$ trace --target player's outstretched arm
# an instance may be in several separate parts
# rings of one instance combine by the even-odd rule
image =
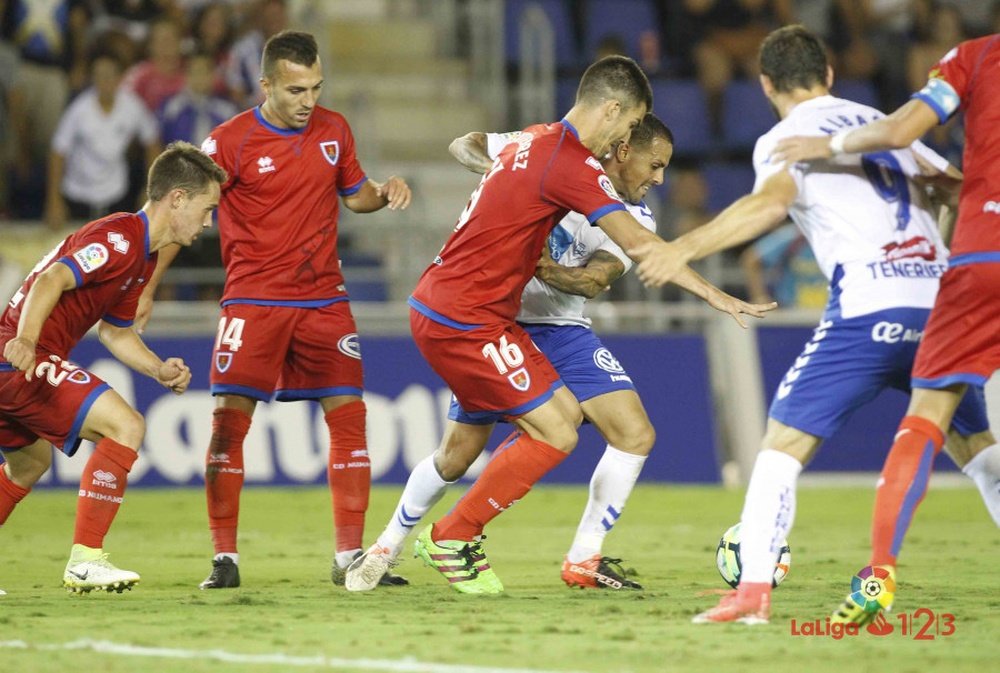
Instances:
[[[343,198],[344,204],[353,211],[359,213],[370,213],[381,209],[387,206],[391,210],[402,210],[407,208],[410,203],[412,196],[410,188],[402,178],[395,176],[390,176],[383,184],[370,179],[364,182],[359,190],[354,194]]]
[[[133,329],[139,334],[143,333],[152,315],[153,301],[158,287],[166,271],[177,256],[181,248],[180,244],[169,244],[158,251],[157,263],[154,272],[140,296],[133,325]]]
[[[29,382],[32,378],[36,357],[37,343],[44,324],[61,297],[63,293],[76,287],[76,279],[69,267],[62,263],[54,263],[39,274],[28,293],[24,298],[16,336],[7,342],[4,348],[4,359],[12,364],[17,370],[25,372],[25,377]],[[19,295],[15,295],[12,304],[16,301]]]
[[[789,209],[797,194],[797,187],[792,177],[785,169],[769,177],[758,191],[740,198],[706,224],[680,237],[674,241],[682,253],[685,262],[699,259],[723,250],[731,248],[756,238],[777,226],[785,220]]]
[[[741,316],[748,315],[757,318],[763,318],[765,314],[777,308],[777,302],[753,304],[740,300],[724,292],[710,283],[696,272],[688,267],[684,268],[675,278],[673,282],[687,291],[702,299],[712,307],[731,316],[744,330],[747,326]]]
[[[488,147],[487,134],[482,132],[471,132],[453,140],[449,146],[449,151],[456,160],[470,171],[480,174],[486,174],[490,169],[493,162],[488,153]]]
[[[169,358],[165,361],[161,359],[147,347],[131,327],[118,327],[102,320],[98,326],[98,334],[101,341],[116,358],[137,372],[147,375],[179,395],[187,389],[191,376],[190,370],[181,358]]]
[[[907,148],[939,123],[939,117],[930,105],[919,99],[912,99],[890,115],[861,127],[829,136],[795,136],[783,139],[777,143],[771,157],[771,161],[793,163],[800,161],[829,158],[840,153],[862,153]]]
[[[536,267],[535,276],[547,284],[563,292],[592,299],[605,290],[625,272],[625,266],[619,258],[610,252],[599,250],[593,254],[584,267],[566,267],[552,260],[547,245]]]

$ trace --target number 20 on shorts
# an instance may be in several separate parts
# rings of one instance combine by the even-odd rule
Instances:
[[[482,349],[483,356],[490,359],[500,374],[503,375],[507,374],[510,369],[520,366],[524,361],[524,355],[517,343],[508,343],[506,335],[502,335],[498,343],[489,342],[485,344]]]

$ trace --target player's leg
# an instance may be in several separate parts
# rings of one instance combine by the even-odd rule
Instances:
[[[494,423],[468,423],[463,420],[448,420],[441,443],[437,451],[420,461],[411,472],[397,505],[385,528],[372,546],[347,569],[345,585],[349,591],[365,591],[375,588],[388,570],[395,565],[407,536],[444,494],[448,487],[463,475],[482,452],[494,427]],[[453,409],[462,410],[454,402]]]
[[[32,487],[51,466],[52,456],[52,447],[49,441],[38,438],[33,442],[18,449],[3,449],[4,464],[0,466],[0,527],[4,524],[17,504],[27,496]]]
[[[570,586],[614,588],[642,588],[615,567],[620,561],[603,557],[602,550],[604,540],[621,515],[655,440],[655,433],[639,397],[634,390],[616,390],[580,402],[584,416],[592,422],[608,443],[590,481],[588,501],[572,544],[564,561],[561,573],[562,579]]]

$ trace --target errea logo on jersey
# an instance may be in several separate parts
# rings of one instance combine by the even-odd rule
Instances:
[[[201,146],[201,150],[205,153],[209,155],[214,155],[217,151],[217,145],[215,139],[209,136],[203,142]]]
[[[257,159],[258,170],[259,174],[276,171],[276,168],[273,164],[273,160],[268,156],[264,156]]]
[[[991,213],[1000,215],[1000,202],[992,200],[985,202],[983,209],[983,213]]]
[[[129,241],[124,238],[123,235],[117,232],[110,232],[108,235],[108,242],[111,243],[116,252],[123,254],[127,253],[130,245]]]

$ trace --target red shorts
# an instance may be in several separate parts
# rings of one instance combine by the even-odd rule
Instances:
[[[25,380],[24,373],[16,370],[6,363],[0,369],[0,450],[11,450],[23,448],[42,438],[57,446],[67,455],[72,456],[77,450],[81,441],[79,434],[90,408],[100,395],[111,388],[108,384],[92,373],[50,354],[47,358],[39,358],[35,374],[30,382]]]
[[[500,413],[515,419],[549,400],[560,379],[550,362],[537,348],[525,330],[515,323],[486,325],[469,330],[463,330],[437,322],[411,308],[410,317],[412,334],[419,349],[434,371],[448,384],[462,408],[472,416],[479,412]]]
[[[913,371],[913,386],[925,388],[942,388],[959,382],[982,386],[1000,366],[1000,263],[979,263],[954,267],[944,274],[939,292],[917,353]]]
[[[272,397],[281,401],[312,399],[338,395],[361,395],[363,391],[363,371],[356,327],[348,301],[339,301],[323,307],[311,308],[233,304],[223,307],[213,354],[210,378],[212,395],[233,394],[268,402]]]

